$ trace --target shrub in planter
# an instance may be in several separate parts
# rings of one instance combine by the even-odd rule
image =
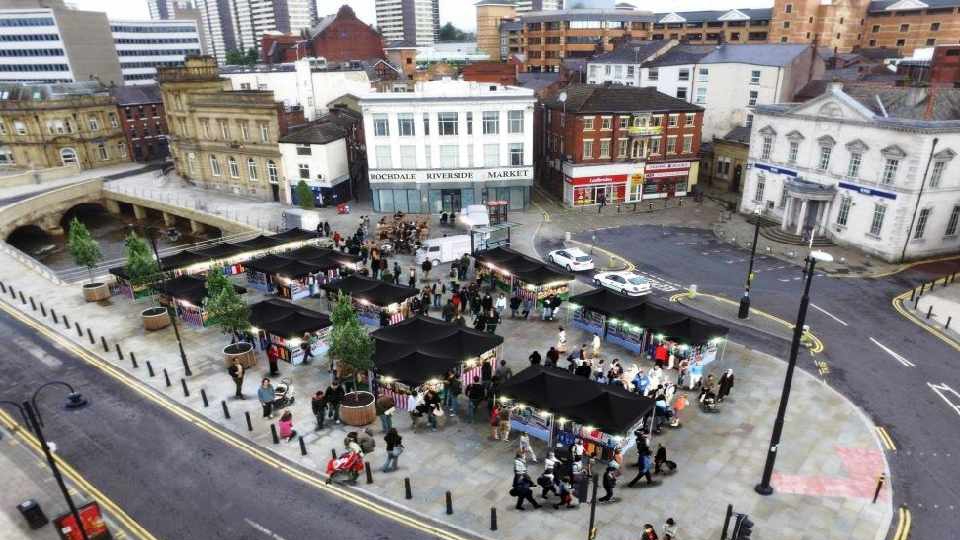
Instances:
[[[94,283],[93,270],[102,258],[102,253],[97,242],[92,236],[86,226],[74,216],[69,225],[67,247],[74,261],[77,265],[86,267],[88,271],[89,283],[83,285],[84,298],[88,301],[97,301],[106,299],[110,297],[109,286],[105,283]]]
[[[141,311],[141,317],[145,330],[158,330],[169,326],[171,323],[170,315],[168,309],[162,306],[154,306]]]
[[[331,314],[332,327],[330,348],[328,353],[337,361],[341,373],[350,377],[345,380],[345,388],[356,388],[358,374],[373,368],[372,358],[374,351],[374,343],[361,324],[357,315],[351,304],[349,297],[340,293]]]

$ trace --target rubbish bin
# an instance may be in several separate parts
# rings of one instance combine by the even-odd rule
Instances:
[[[34,500],[28,499],[17,505],[18,510],[27,522],[31,529],[39,529],[46,525],[49,521],[38,503]]]

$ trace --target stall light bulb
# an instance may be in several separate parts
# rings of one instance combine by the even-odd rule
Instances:
[[[654,337],[659,340],[663,340],[664,339],[664,335],[662,334],[658,334]]]
[[[557,420],[562,424],[563,424],[567,422],[567,419],[563,417],[561,417]]]
[[[385,376],[383,378],[382,376],[382,381],[387,384],[394,382],[395,380],[393,377]]]
[[[509,400],[507,397],[503,396],[502,395],[499,399],[501,403],[505,403],[509,401]]]
[[[289,339],[288,343],[290,346],[295,347],[299,346],[301,343],[301,339],[297,338],[295,338],[290,340]]]

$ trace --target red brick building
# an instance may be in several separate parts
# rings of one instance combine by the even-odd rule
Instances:
[[[682,196],[691,192],[698,176],[703,108],[648,88],[614,85],[592,85],[576,84],[567,86],[562,92],[544,102],[542,114],[544,157],[539,176],[547,189],[563,197],[565,205],[573,207],[601,203],[627,203]]]
[[[165,158],[169,153],[166,119],[159,85],[120,86],[111,88],[110,92],[117,104],[118,116],[121,120],[128,148],[128,154],[133,161],[143,162]]]
[[[960,82],[960,45],[947,45],[945,46],[937,46],[934,51],[930,79],[931,84],[939,84],[954,85]]]
[[[464,80],[481,82],[498,83],[504,85],[517,85],[517,76],[520,71],[521,64],[512,59],[505,62],[475,62],[465,65],[460,72]]]
[[[291,62],[304,57],[325,57],[329,63],[338,63],[356,60],[385,59],[383,38],[375,29],[357,18],[352,8],[345,4],[333,15],[326,16],[304,36],[270,34],[264,35],[261,41],[261,56],[264,62],[269,63]]]

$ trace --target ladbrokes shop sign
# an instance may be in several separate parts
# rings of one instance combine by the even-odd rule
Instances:
[[[446,170],[405,170],[401,169],[369,170],[369,179],[371,184],[384,183],[401,183],[405,182],[420,183],[480,182],[504,180],[529,180],[533,178],[533,167],[505,167],[501,168],[454,169]]]

